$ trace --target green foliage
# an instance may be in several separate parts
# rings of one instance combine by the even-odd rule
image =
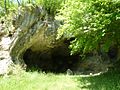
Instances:
[[[120,24],[120,0],[84,0],[86,1],[80,0],[75,0],[73,1],[68,1],[62,9],[61,8],[60,18],[62,14],[63,15],[62,18],[64,19],[65,23],[59,30],[58,33],[58,38],[64,36],[68,38],[74,37],[75,39],[72,41],[71,42],[70,49],[71,47],[71,54],[78,53],[83,52],[81,53],[86,53],[91,51],[95,49],[96,51],[100,47],[106,51],[108,51],[109,48],[113,43],[116,44],[120,45]]]
[[[30,2],[32,3],[30,4],[40,5],[44,7],[47,11],[49,15],[55,16],[55,15],[62,6],[64,0],[35,0]],[[25,3],[27,2],[25,2],[21,5],[27,5]]]
[[[4,10],[4,8],[0,7],[0,18],[5,15]]]
[[[49,15],[55,16],[58,11],[62,6],[62,4],[64,0],[42,0],[40,1],[42,6],[46,9]]]
[[[1,1],[0,2],[0,17],[1,15],[4,16],[5,14],[5,5],[6,5],[7,13],[8,13],[14,10],[18,9],[19,6],[26,6],[27,4],[40,5],[44,7],[47,11],[49,15],[55,16],[55,15],[62,6],[64,1],[65,0],[22,0],[20,1],[18,0],[18,2],[16,2],[13,0],[14,1],[6,0],[6,2],[5,4],[4,0],[3,0]]]
[[[4,1],[5,0],[0,1],[0,19],[3,15],[4,16],[16,11],[17,7],[17,4],[12,1],[8,0],[6,0],[6,3]],[[5,7],[5,3],[6,5],[6,9]]]

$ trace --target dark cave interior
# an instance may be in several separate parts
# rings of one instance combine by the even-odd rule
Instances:
[[[41,51],[34,52],[30,49],[27,50],[24,55],[23,58],[27,66],[28,71],[29,70],[33,68],[36,68],[37,70],[39,69],[46,72],[61,73],[65,73],[67,69],[71,69],[72,70],[76,68],[76,64],[78,63],[79,59],[79,55],[75,55],[71,56],[69,52],[69,50],[67,46],[59,46],[54,48],[53,48],[49,50],[43,51],[45,52],[39,52]]]

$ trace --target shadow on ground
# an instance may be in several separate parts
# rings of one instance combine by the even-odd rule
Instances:
[[[115,71],[113,72],[109,72],[102,74],[98,76],[90,77],[85,77],[79,78],[81,77],[75,77],[76,82],[78,83],[78,87],[82,89],[83,90],[120,90],[120,72]]]

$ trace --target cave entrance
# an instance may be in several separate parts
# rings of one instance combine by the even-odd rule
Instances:
[[[67,46],[57,46],[59,47],[52,48],[52,49],[41,52],[39,51],[34,52],[30,49],[27,50],[24,55],[23,58],[26,64],[28,69],[34,68],[34,67],[43,71],[48,72],[58,73],[62,73],[66,72],[67,69],[71,69],[72,70],[76,68],[76,64],[77,64],[79,59],[79,55],[70,56],[69,50]]]

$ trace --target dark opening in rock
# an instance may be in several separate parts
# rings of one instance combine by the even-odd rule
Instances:
[[[23,58],[26,64],[27,64],[27,68],[29,69],[34,68],[34,67],[46,72],[62,73],[66,72],[67,69],[69,69],[73,70],[76,66],[77,63],[79,59],[79,56],[78,55],[70,56],[68,47],[64,46],[59,46],[54,48],[53,48],[49,50],[43,51],[42,52],[38,51],[35,52],[34,50],[34,52],[30,49],[28,49],[25,53]]]

